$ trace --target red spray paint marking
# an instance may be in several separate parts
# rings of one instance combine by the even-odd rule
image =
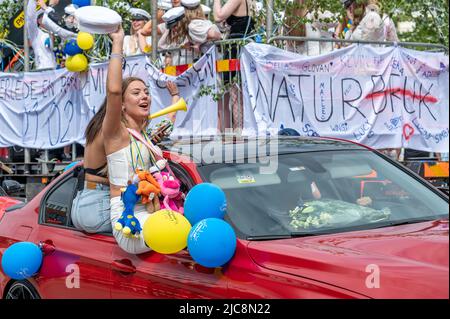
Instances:
[[[403,126],[403,135],[406,141],[409,141],[414,134],[415,131],[413,127],[408,123]]]
[[[435,97],[427,95],[428,96],[419,95],[414,93],[409,90],[397,89],[390,89],[380,92],[372,93],[368,95],[367,95],[365,99],[370,99],[375,98],[382,97],[389,94],[394,94],[403,95],[414,99],[421,100],[426,101],[424,102],[437,103],[438,101],[439,100]]]

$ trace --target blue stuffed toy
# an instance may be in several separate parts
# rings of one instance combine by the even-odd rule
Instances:
[[[138,189],[136,185],[130,183],[122,195],[122,200],[124,204],[125,209],[121,216],[115,224],[114,227],[117,231],[122,231],[125,237],[134,237],[138,238],[142,230],[139,220],[134,216],[134,208],[136,204],[140,199],[140,195],[137,195],[136,192]]]

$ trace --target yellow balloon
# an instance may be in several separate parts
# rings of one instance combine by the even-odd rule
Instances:
[[[68,70],[72,72],[80,72],[86,70],[88,66],[88,61],[85,55],[83,54],[76,54],[76,55],[68,57],[65,63],[65,65]]]
[[[191,229],[191,225],[187,219],[182,215],[176,212],[169,210],[160,210],[150,215],[144,224],[143,229],[143,234],[146,244],[153,250],[162,254],[174,254],[184,249],[187,245],[188,236]]]
[[[77,43],[80,48],[84,50],[88,50],[92,48],[94,44],[94,37],[90,34],[86,32],[79,32],[77,38]]]

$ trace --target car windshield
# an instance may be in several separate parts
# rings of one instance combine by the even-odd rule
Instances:
[[[259,163],[247,163],[217,164],[200,167],[200,172],[206,181],[220,186],[227,195],[227,219],[234,227],[240,238],[249,239],[301,236],[374,228],[436,219],[447,218],[449,213],[448,199],[427,187],[420,181],[389,162],[376,153],[364,150],[347,150],[345,151],[330,151],[310,152],[281,155],[270,159],[278,162],[276,171],[270,174],[261,169],[263,161]]]

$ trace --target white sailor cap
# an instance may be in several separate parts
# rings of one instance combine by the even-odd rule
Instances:
[[[80,8],[76,10],[74,15],[78,22],[80,31],[96,34],[106,34],[111,33],[117,31],[118,26],[122,23],[122,19],[120,15],[115,11],[106,7],[100,6],[86,6]]]
[[[172,7],[172,5],[171,0],[158,0],[157,5],[158,9],[160,9],[166,11],[171,9]]]
[[[185,15],[185,11],[184,7],[180,6],[181,7],[176,7],[169,10],[162,16],[163,21],[165,22],[168,28],[170,28],[174,25],[179,21],[183,19]]]
[[[133,20],[151,20],[151,15],[146,11],[142,9],[136,8],[131,8],[130,10],[131,16]]]
[[[74,15],[75,12],[78,8],[78,6],[73,4],[69,4],[71,5],[67,5],[64,9],[65,14],[70,15]]]
[[[202,9],[205,15],[209,15],[211,12],[212,11],[211,8],[205,5],[201,4]]]
[[[192,9],[193,9],[197,8],[200,4],[200,0],[181,0],[182,7],[183,6],[187,8]]]

